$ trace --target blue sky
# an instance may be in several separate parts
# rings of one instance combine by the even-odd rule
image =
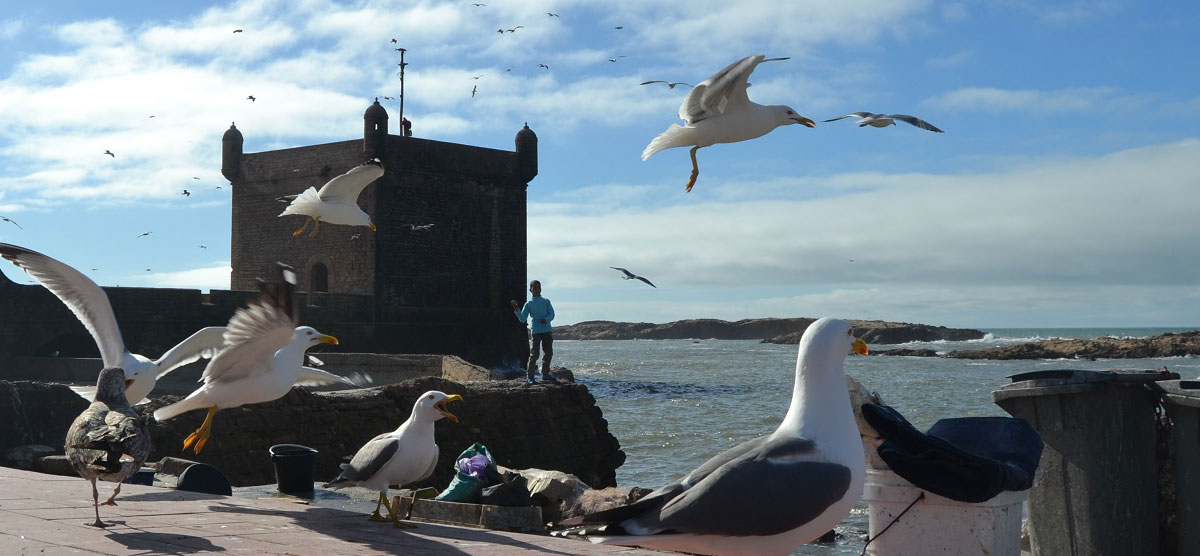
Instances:
[[[363,111],[376,96],[399,97],[395,45],[408,49],[405,111],[418,137],[507,149],[524,121],[540,136],[540,175],[529,185],[529,276],[542,280],[563,324],[592,319],[659,322],[700,317],[832,316],[980,327],[1061,326],[1190,326],[1200,324],[1200,225],[1200,78],[1195,71],[1200,7],[1190,3],[996,1],[955,3],[902,0],[843,2],[588,1],[346,2],[303,0],[227,2],[46,2],[30,7],[0,6],[0,214],[21,225],[0,221],[0,240],[36,249],[78,267],[103,285],[226,288],[229,275],[229,185],[220,174],[220,136],[235,120],[250,152],[358,138]],[[761,65],[750,78],[752,101],[787,105],[818,122],[816,129],[788,125],[752,142],[711,146],[698,151],[701,174],[692,193],[683,190],[691,166],[685,149],[670,149],[641,161],[644,145],[674,122],[687,89],[638,84],[651,78],[697,83],[736,59],[755,53],[792,58]],[[857,111],[916,114],[947,132],[937,135],[905,124],[878,130],[822,120]],[[610,266],[627,267],[660,287],[622,281]],[[22,284],[29,278],[7,263],[0,271]],[[382,100],[396,123],[399,101]]]

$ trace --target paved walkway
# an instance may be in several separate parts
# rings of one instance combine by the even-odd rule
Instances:
[[[51,475],[0,467],[0,554],[101,554],[114,555],[191,554],[203,552],[222,552],[234,554],[348,556],[376,554],[433,555],[489,555],[504,556],[522,554],[661,556],[668,553],[638,549],[597,545],[578,540],[537,535],[419,523],[415,529],[396,529],[389,523],[367,522],[366,513],[313,505],[302,500],[214,496],[157,487],[125,484],[115,506],[100,506],[100,518],[111,526],[102,530],[89,525],[94,519],[89,483],[81,478]],[[99,482],[102,502],[111,493],[114,483]]]

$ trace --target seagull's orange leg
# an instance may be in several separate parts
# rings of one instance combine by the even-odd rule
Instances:
[[[311,216],[307,216],[305,221],[303,225],[293,233],[293,237],[297,237],[302,234],[309,224],[311,222],[314,220]]]
[[[315,238],[317,235],[319,227],[319,221],[320,223],[319,217],[313,217],[314,226],[312,232],[307,236],[310,238]]]
[[[697,160],[696,157],[696,152],[700,146],[694,146],[690,151],[691,160],[693,166],[691,175],[686,187],[686,191],[690,192],[697,179],[699,173]]]
[[[201,451],[211,435],[212,418],[219,409],[215,406],[209,408],[205,419],[200,427],[186,438],[184,442],[184,449],[193,448],[194,452],[198,454]]]
[[[121,483],[117,483],[116,487],[112,494],[107,501],[102,504],[104,505],[117,506],[115,501],[115,497],[119,494],[121,487]]]

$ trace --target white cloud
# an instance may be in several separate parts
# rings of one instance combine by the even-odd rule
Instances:
[[[971,111],[1006,111],[1029,110],[1037,112],[1068,112],[1099,111],[1106,107],[1120,104],[1128,110],[1131,102],[1142,103],[1135,98],[1121,96],[1117,90],[1107,87],[1074,88],[1049,91],[1042,91],[1030,89],[1014,90],[986,87],[972,87],[954,90],[927,100],[923,104],[937,106],[948,110]]]
[[[953,53],[938,57],[927,59],[926,64],[927,66],[938,69],[948,69],[962,66],[971,60],[974,56],[973,50],[962,50]]]
[[[13,39],[20,35],[24,28],[24,22],[18,19],[7,19],[5,20],[0,20],[0,39],[9,40]]]
[[[205,290],[218,289],[229,289],[232,270],[229,261],[216,262],[212,266],[169,272],[151,272],[129,276],[124,280],[130,283],[139,284],[153,287],[197,289]]]

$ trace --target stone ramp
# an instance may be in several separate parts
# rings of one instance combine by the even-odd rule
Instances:
[[[420,522],[415,529],[395,529],[391,524],[366,521],[367,512],[325,507],[304,500],[284,498],[247,498],[216,496],[131,484],[123,485],[116,506],[101,506],[101,520],[112,525],[103,531],[87,525],[94,519],[89,484],[81,478],[51,475],[0,467],[0,554],[49,554],[82,553],[117,555],[148,554],[186,554],[206,552],[271,555],[344,555],[395,554],[418,555],[512,555],[523,554],[596,555],[660,555],[664,552],[593,544],[578,540],[512,532],[475,529]],[[113,483],[98,483],[102,499],[110,495]]]

